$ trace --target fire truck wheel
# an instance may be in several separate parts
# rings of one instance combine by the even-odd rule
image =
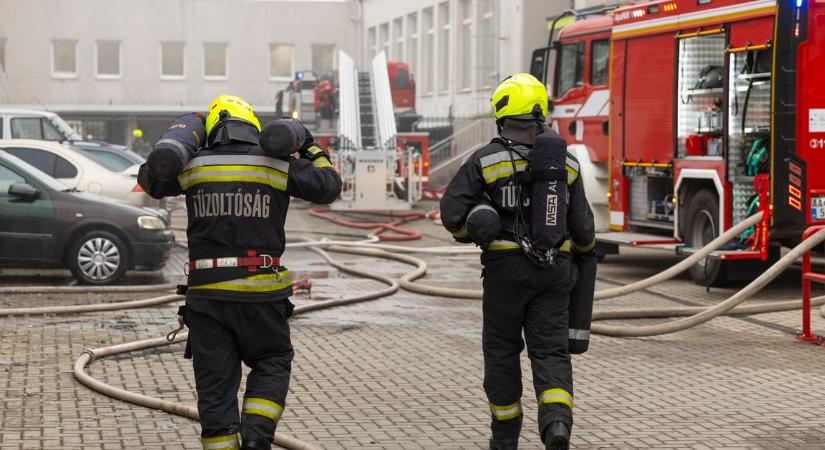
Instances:
[[[689,220],[686,236],[686,241],[689,246],[695,249],[700,249],[709,243],[719,235],[719,204],[715,193],[705,188],[697,192],[690,201],[687,212]],[[706,258],[692,266],[689,270],[691,277],[696,284],[703,286],[717,286],[724,285],[727,281],[725,266],[719,259]]]

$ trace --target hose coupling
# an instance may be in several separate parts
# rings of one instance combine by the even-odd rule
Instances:
[[[177,329],[173,330],[166,335],[166,337],[167,341],[172,342],[176,338],[177,334],[183,330],[185,326],[183,316],[179,315],[177,317],[179,325]]]

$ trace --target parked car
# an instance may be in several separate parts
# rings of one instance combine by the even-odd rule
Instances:
[[[66,143],[32,140],[10,139],[0,141],[0,149],[23,160],[68,186],[82,191],[118,199],[137,206],[157,206],[158,202],[147,195],[137,183],[136,168],[126,172],[113,171],[95,157],[90,156]]]
[[[168,216],[159,211],[148,208],[140,208],[107,198],[80,192],[61,183],[50,176],[4,150],[0,150],[0,266],[20,268],[69,268],[78,281],[85,284],[110,284],[120,279],[128,269],[145,270],[156,270],[166,265],[174,238],[169,226]]]
[[[129,150],[124,146],[97,140],[85,140],[68,124],[58,114],[48,111],[17,109],[0,109],[0,139],[28,139],[54,141],[71,143],[75,147],[86,149],[97,152],[97,150],[105,151],[111,154],[111,158],[122,156],[127,160],[131,160],[135,163],[142,163],[144,159],[136,153]],[[134,159],[140,157],[140,162]]]
[[[69,125],[53,112],[21,109],[0,109],[0,139],[29,139],[59,141],[83,141],[82,137]]]
[[[105,143],[99,143],[91,141],[83,141],[81,142],[72,142],[71,146],[96,160],[107,168],[114,171],[137,177],[139,166],[147,160],[133,151],[121,146]]]

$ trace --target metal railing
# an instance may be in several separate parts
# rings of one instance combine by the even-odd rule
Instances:
[[[338,134],[342,148],[348,148],[353,150],[361,148],[361,135],[358,98],[358,81],[357,72],[355,68],[354,61],[344,51],[339,51],[339,109]]]
[[[375,117],[377,129],[377,141],[378,147],[386,150],[395,149],[395,143],[397,132],[388,72],[387,65],[387,60],[385,52],[381,51],[373,60],[372,65],[372,81],[374,97],[375,111]]]
[[[431,172],[437,170],[439,166],[449,161],[457,156],[477,147],[481,144],[489,142],[496,134],[496,126],[490,119],[477,119],[471,122],[448,137],[430,146],[429,153]]]

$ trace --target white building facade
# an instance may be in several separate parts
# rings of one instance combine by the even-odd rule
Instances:
[[[284,89],[297,71],[312,70],[319,74],[335,69],[338,48],[356,56],[360,26],[358,18],[359,7],[354,1],[188,0],[0,0],[0,102],[3,106],[52,110],[69,119],[87,135],[120,143],[128,142],[130,130],[140,126],[153,139],[168,126],[169,118],[186,111],[205,110],[216,95],[228,93],[245,97],[261,114],[275,114],[276,92]]]
[[[569,8],[582,8],[604,3],[604,1],[580,0],[573,2],[566,0],[423,0],[417,1],[363,0],[363,59],[369,59],[379,51],[386,51],[389,59],[409,63],[417,84],[417,110],[423,116],[445,116],[449,113],[457,117],[476,117],[490,114],[489,98],[492,90],[502,78],[514,73],[528,71],[533,50],[548,45],[547,19]]]

